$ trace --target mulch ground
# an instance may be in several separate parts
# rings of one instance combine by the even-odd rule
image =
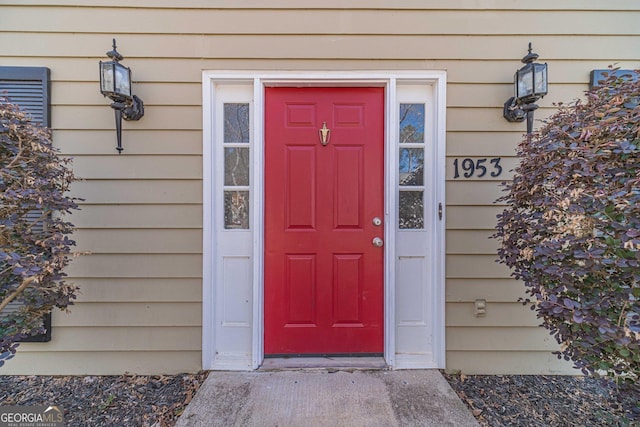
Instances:
[[[112,376],[0,376],[0,405],[57,405],[64,410],[66,425],[76,427],[101,426],[172,427],[208,375],[202,372],[197,374],[153,376],[130,375]],[[596,379],[567,376],[546,376],[498,375],[492,376],[452,375],[445,374],[446,379],[483,426],[520,426],[524,427],[549,426],[640,426],[640,422],[630,422],[624,408],[639,407],[640,394],[622,396],[624,407],[616,403],[615,393]]]
[[[465,402],[482,426],[560,426],[564,427],[573,426],[640,426],[640,421],[630,421],[629,413],[633,408],[640,409],[640,393],[628,392],[620,395],[597,379],[571,376],[505,375],[482,376],[478,375],[444,375],[461,400]],[[622,404],[618,403],[619,396]]]
[[[127,375],[115,376],[0,376],[0,405],[27,405],[31,406],[56,405],[64,409],[66,425],[75,427],[104,426],[122,426],[167,427],[174,426],[175,422],[208,375],[204,373],[155,376]]]

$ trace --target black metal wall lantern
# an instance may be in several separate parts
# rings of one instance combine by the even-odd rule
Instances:
[[[529,43],[528,50],[528,54],[522,58],[521,62],[526,64],[516,72],[514,76],[514,96],[510,98],[505,102],[503,112],[504,118],[510,122],[521,122],[527,119],[527,134],[532,133],[534,112],[538,107],[535,102],[546,95],[548,87],[547,68],[547,64],[533,62],[538,59],[538,54],[532,52],[532,44]]]
[[[138,97],[131,94],[131,70],[118,62],[125,58],[116,50],[116,41],[114,37],[113,42],[113,49],[105,54],[112,60],[110,61],[100,61],[100,89],[103,96],[110,98],[113,102],[110,107],[114,109],[117,135],[117,148],[119,155],[123,150],[121,137],[122,129],[122,117],[126,120],[138,120],[144,116],[144,108],[143,101]]]

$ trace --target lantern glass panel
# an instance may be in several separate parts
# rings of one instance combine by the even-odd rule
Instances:
[[[108,93],[114,93],[114,75],[113,68],[114,62],[100,62],[101,78],[101,92],[105,95]]]
[[[533,68],[528,64],[517,72],[517,98],[522,99],[531,96],[533,93],[534,88],[533,75]]]
[[[131,98],[131,80],[130,69],[117,63],[115,65],[115,92],[119,95]]]
[[[547,94],[547,64],[534,64],[534,68],[535,76],[534,74],[535,88],[535,94],[538,96],[543,96]]]

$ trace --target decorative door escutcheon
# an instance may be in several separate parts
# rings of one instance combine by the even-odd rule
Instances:
[[[326,126],[326,122],[323,122],[323,126],[322,127],[319,131],[321,145],[325,146],[329,143],[331,130]]]

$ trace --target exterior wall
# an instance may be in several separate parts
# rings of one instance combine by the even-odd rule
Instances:
[[[81,210],[70,219],[77,225],[78,250],[92,252],[75,260],[67,273],[83,290],[70,314],[53,313],[53,342],[22,345],[16,358],[3,367],[3,373],[167,373],[199,370],[201,365],[202,237],[202,70],[447,70],[447,239],[446,258],[447,368],[472,373],[566,373],[572,370],[549,353],[558,347],[528,309],[516,301],[525,292],[504,267],[495,263],[497,242],[490,239],[500,207],[493,202],[501,194],[498,183],[507,178],[525,124],[511,124],[502,119],[502,105],[512,92],[512,79],[529,42],[549,66],[550,94],[541,101],[537,119],[553,113],[552,103],[577,98],[587,87],[590,71],[614,64],[631,69],[640,66],[640,5],[634,0],[603,2],[598,0],[530,1],[462,0],[453,5],[446,1],[327,0],[302,10],[294,0],[230,2],[197,0],[175,1],[113,0],[5,0],[0,7],[0,65],[43,66],[51,68],[54,143],[75,159],[76,174],[85,179],[75,185],[75,194],[85,199]],[[98,89],[98,62],[110,48],[112,36],[117,38],[118,48],[133,71],[134,93],[145,101],[145,117],[138,122],[124,122],[123,155],[117,156],[112,111]],[[454,179],[453,161],[465,158],[502,158],[504,172],[499,178]],[[487,299],[487,317],[477,319],[472,312],[474,299]]]

